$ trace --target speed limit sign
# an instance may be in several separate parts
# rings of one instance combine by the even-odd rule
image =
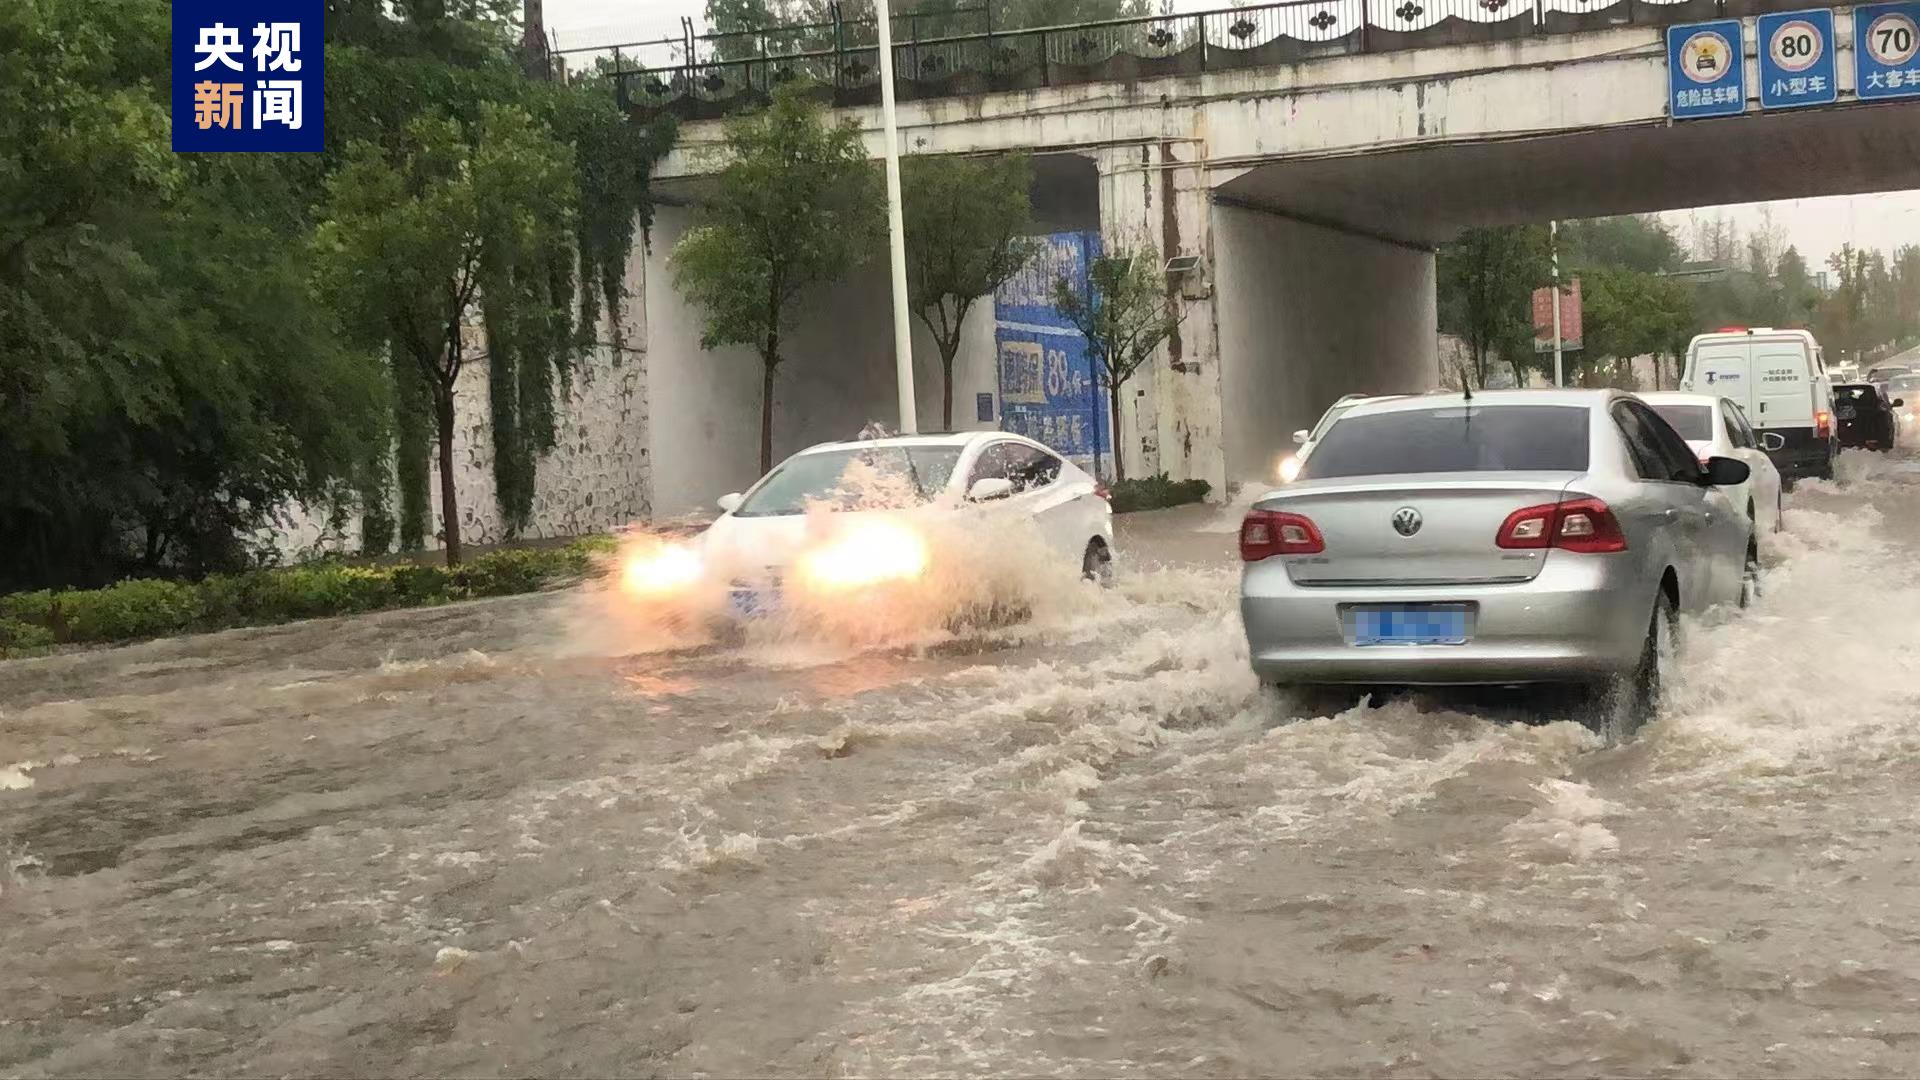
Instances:
[[[1920,2],[1904,2],[1863,5],[1855,8],[1855,85],[1858,96],[1864,100],[1920,96]]]
[[[1763,109],[1789,108],[1832,103],[1837,99],[1833,42],[1834,24],[1831,9],[1766,14],[1757,20],[1761,104]]]

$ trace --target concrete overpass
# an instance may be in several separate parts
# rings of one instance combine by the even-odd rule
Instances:
[[[1264,64],[1219,61],[1158,75],[919,97],[899,110],[905,151],[921,155],[1025,151],[1037,154],[1036,204],[1047,227],[1099,228],[1110,245],[1150,240],[1164,253],[1199,255],[1201,269],[1178,284],[1189,310],[1178,339],[1125,403],[1128,470],[1223,480],[1265,473],[1291,432],[1342,391],[1424,388],[1435,372],[1434,247],[1469,226],[1920,187],[1920,107],[1853,101],[1850,8],[1838,9],[1840,104],[1791,112],[1747,111],[1729,119],[1669,121],[1664,24],[1714,15],[1714,4],[1542,0],[1516,17],[1505,0],[1437,0],[1418,31],[1452,43],[1359,51],[1350,32],[1337,53]],[[781,406],[796,442],[891,411],[884,275],[877,267],[823,299],[798,336],[803,348],[837,358],[790,371]],[[693,119],[656,175],[666,198],[645,270],[655,363],[754,374],[750,359],[699,356],[696,318],[664,282],[664,259],[698,199],[703,178],[725,163],[718,120]],[[688,409],[724,426],[730,387],[700,389],[691,377],[655,382],[653,418],[660,424],[682,385]],[[990,310],[963,357],[956,400],[994,389]],[[1389,19],[1422,6],[1410,0],[1385,17],[1373,3],[1295,1],[1261,10],[1312,21],[1308,11]],[[877,108],[841,104],[879,154]],[[921,351],[923,417],[939,392],[930,349]],[[662,506],[678,504],[666,460],[655,460]],[[717,444],[707,458],[715,472],[742,471]],[[695,475],[690,490],[725,486],[717,475]],[[1552,33],[1556,17],[1580,20],[1566,32]],[[1212,15],[1193,16],[1204,42]]]

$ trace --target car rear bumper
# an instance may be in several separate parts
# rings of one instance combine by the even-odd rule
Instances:
[[[1453,586],[1297,586],[1288,577],[1282,557],[1248,565],[1243,575],[1241,607],[1254,671],[1264,680],[1282,683],[1369,685],[1466,685],[1579,682],[1602,679],[1631,669],[1640,660],[1658,583],[1644,581],[1637,562],[1628,555],[1584,555],[1554,551],[1534,580],[1525,583]],[[1455,645],[1354,645],[1341,615],[1346,604],[1466,603],[1476,606],[1469,641]]]

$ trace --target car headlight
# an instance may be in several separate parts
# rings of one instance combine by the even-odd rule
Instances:
[[[1279,477],[1282,483],[1291,483],[1296,479],[1302,469],[1302,463],[1298,457],[1293,455],[1288,455],[1280,462],[1278,470]]]
[[[630,555],[623,564],[621,572],[621,587],[632,596],[647,598],[657,598],[682,592],[698,582],[704,572],[704,565],[699,554],[690,547],[680,544],[662,544]]]
[[[925,539],[915,530],[898,522],[882,518],[850,524],[825,544],[804,553],[796,563],[796,570],[806,584],[829,590],[856,588],[885,582],[920,577],[929,563],[929,551]]]

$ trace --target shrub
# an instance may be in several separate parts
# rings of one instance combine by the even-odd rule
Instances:
[[[246,621],[278,621],[371,611],[392,605],[393,579],[390,570],[321,563],[257,574],[243,592]]]
[[[203,611],[199,591],[192,585],[169,581],[140,579],[123,581],[101,589],[64,591],[53,596],[52,629],[61,640],[77,642],[98,642],[161,635],[186,629]]]
[[[0,595],[0,618],[50,626],[54,593],[50,590],[39,590],[32,592]]]
[[[1149,477],[1116,482],[1110,489],[1110,501],[1115,512],[1122,513],[1161,508],[1201,501],[1205,499],[1210,490],[1209,482],[1198,479],[1173,481],[1163,472]]]
[[[156,580],[130,580],[97,590],[41,591],[0,596],[0,656],[60,642],[109,642],[173,633],[192,627],[209,629],[365,612],[390,607],[435,604],[462,597],[502,596],[533,591],[556,582],[590,573],[601,556],[617,549],[613,537],[587,537],[560,547],[494,551],[451,570],[438,565],[358,566],[336,561],[321,561],[284,569],[261,569],[233,575],[212,575],[196,584]]]
[[[392,569],[391,576],[394,599],[401,607],[443,602],[448,599],[451,582],[450,572],[441,565],[401,565]]]
[[[48,647],[55,643],[55,638],[51,630],[46,627],[25,622],[10,617],[0,616],[0,653],[23,651]]]

